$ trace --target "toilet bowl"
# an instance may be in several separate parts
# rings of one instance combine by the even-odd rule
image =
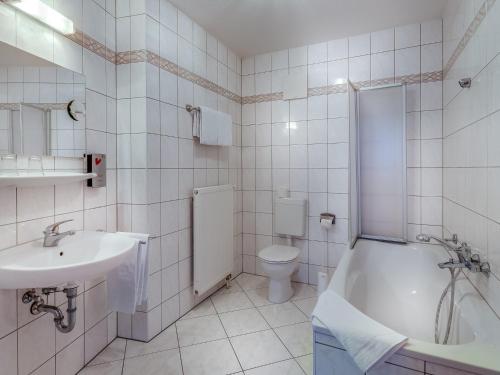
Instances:
[[[268,298],[270,302],[277,303],[282,303],[287,301],[293,296],[293,290],[291,284],[291,276],[298,266],[300,250],[292,246],[274,245],[264,248],[259,252],[258,257],[261,262],[262,270],[269,278],[269,285]]]

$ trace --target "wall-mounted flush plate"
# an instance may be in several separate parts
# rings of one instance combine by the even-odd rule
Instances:
[[[98,175],[91,179],[87,180],[87,186],[95,188],[106,187],[106,154],[85,154],[87,169],[87,173],[94,173]]]

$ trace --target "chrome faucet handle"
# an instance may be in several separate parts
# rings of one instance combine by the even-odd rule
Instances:
[[[467,261],[471,261],[472,259],[472,250],[471,246],[469,246],[467,242],[463,242],[461,248]]]
[[[471,257],[471,262],[477,263],[481,263],[480,256],[479,254],[472,254]]]
[[[489,262],[483,262],[481,263],[480,264],[480,271],[485,275],[489,277],[489,276],[491,272],[491,268]]]
[[[57,222],[46,227],[46,228],[44,232],[46,234],[57,234],[59,231],[59,226],[62,224],[67,223],[73,221],[73,219],[67,219],[69,220],[65,220],[58,222]]]

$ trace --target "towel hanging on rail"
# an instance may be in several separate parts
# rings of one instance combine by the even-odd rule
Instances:
[[[193,136],[197,137],[201,144],[213,145],[232,146],[232,119],[230,115],[202,106],[195,108],[191,106],[186,106],[187,110],[192,113],[193,127]]]
[[[112,311],[133,314],[138,306],[146,304],[148,300],[149,259],[149,234],[133,233],[117,232],[117,234],[132,238],[137,241],[136,248],[121,265],[108,273],[107,278],[107,284],[108,308]]]

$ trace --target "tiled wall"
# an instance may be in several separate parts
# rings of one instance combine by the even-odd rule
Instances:
[[[67,225],[63,228],[116,231],[116,101],[115,64],[96,50],[81,47],[84,41],[77,42],[56,33],[0,3],[0,40],[14,45],[67,68],[83,74],[86,80],[86,145],[89,152],[107,153],[108,183],[107,188],[91,189],[84,187],[82,183],[34,188],[5,188],[0,191],[0,227],[1,249],[42,237],[42,231],[47,225],[63,219],[74,219],[73,223]],[[62,334],[56,331],[51,315],[32,316],[20,300],[24,291],[0,290],[0,359],[2,375],[21,374],[73,374],[116,337],[116,314],[108,312],[106,305],[106,283],[102,280],[82,282],[79,289],[77,326],[71,334]],[[95,40],[110,49],[115,50],[115,1],[91,0],[55,1],[49,0],[48,3],[75,21],[75,27],[87,34],[85,41]],[[44,158],[44,167],[48,169],[62,169],[81,170],[83,166],[81,159],[50,158]],[[25,96],[32,91],[28,88],[20,93]],[[44,72],[39,82],[49,79]],[[58,296],[57,305],[65,301]]]
[[[120,230],[150,233],[152,237],[149,303],[132,316],[119,314],[118,335],[147,341],[192,308],[196,302],[192,288],[192,192],[194,187],[228,184],[235,185],[234,275],[241,273],[241,194],[240,190],[241,168],[241,72],[241,60],[230,50],[165,0],[153,1],[117,2],[117,65],[118,173],[118,226]],[[185,109],[186,104],[207,106],[231,114],[233,121],[233,147],[202,146],[192,136],[192,117]]]
[[[348,101],[346,85],[347,78],[359,87],[376,86],[400,82],[407,82],[408,164],[408,229],[410,241],[421,231],[442,234],[442,191],[441,187],[442,161],[441,155],[442,145],[442,20],[435,20],[371,33],[247,58],[242,63],[242,91],[243,243],[243,271],[261,273],[256,255],[260,249],[280,240],[273,231],[273,202],[276,191],[281,188],[289,188],[291,195],[309,199],[308,232],[304,239],[295,240],[295,244],[302,249],[299,271],[294,275],[295,280],[315,284],[318,270],[333,272],[348,243]],[[298,71],[308,72],[308,98],[289,101],[281,101],[283,76]],[[319,214],[326,211],[336,214],[338,222],[328,233],[319,227]]]
[[[444,19],[444,58],[446,69],[444,84],[444,101],[443,198],[444,228],[445,234],[457,233],[460,239],[468,242],[481,254],[481,258],[490,262],[493,274],[488,278],[480,274],[468,274],[470,279],[500,318],[500,251],[499,247],[500,231],[500,138],[500,45],[498,35],[500,35],[500,4],[494,1],[467,1],[449,2]],[[461,89],[456,81],[467,77],[473,78],[471,89]]]

